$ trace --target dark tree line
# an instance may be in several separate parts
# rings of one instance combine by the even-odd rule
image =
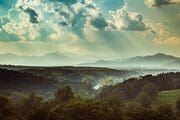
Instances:
[[[0,86],[2,92],[2,90],[6,91],[4,90],[8,91],[6,90],[22,91],[26,90],[27,91],[40,90],[44,90],[46,91],[54,87],[56,82],[53,80],[39,76],[36,76],[29,73],[24,73],[11,70],[0,69]]]
[[[143,77],[137,78],[132,78],[117,85],[102,88],[94,97],[95,98],[88,99],[80,97],[74,93],[70,87],[66,87],[60,88],[56,91],[51,99],[44,98],[37,93],[33,91],[31,94],[19,97],[17,93],[12,97],[11,93],[0,96],[0,120],[180,120],[180,98],[176,101],[176,105],[174,106],[167,104],[160,104],[156,106],[153,106],[152,103],[156,98],[159,91],[176,89],[180,88],[180,73],[170,73],[166,74],[161,74],[156,76],[148,75]],[[35,76],[29,73],[24,73],[7,70],[0,69],[0,87],[5,90],[11,89],[11,91],[18,90],[20,91],[26,89],[36,90],[42,88],[47,90],[55,84],[53,80],[45,79],[43,77]],[[13,82],[16,85],[11,86]]]
[[[151,99],[152,99],[156,97],[159,91],[169,90],[178,89],[180,88],[180,73],[164,73],[156,76],[148,75],[138,78],[131,78],[127,80],[126,80],[122,83],[118,84],[114,86],[106,86],[103,88],[102,89],[100,93],[96,95],[96,98],[101,100],[109,98],[109,95],[114,96],[116,96],[117,99],[121,98],[123,102],[123,100],[129,100],[134,99],[139,96],[140,97],[145,96],[146,93]]]
[[[0,96],[0,120],[179,120],[180,116],[179,117],[180,109],[180,99],[177,100],[176,104],[176,108],[174,108],[170,105],[166,104],[157,106],[156,108],[150,107],[145,107],[139,102],[127,102],[123,103],[117,102],[112,100],[110,105],[107,101],[103,100],[99,102],[94,99],[83,99],[77,96],[76,97],[69,86],[64,88],[56,90],[58,91],[54,94],[54,98],[50,100],[45,100],[35,92],[32,93],[28,96],[23,98],[23,102],[15,103],[11,98]]]

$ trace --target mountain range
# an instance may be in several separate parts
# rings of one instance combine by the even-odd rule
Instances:
[[[58,52],[54,52],[52,53],[48,53],[41,56],[21,56],[9,53],[4,54],[0,54],[0,64],[7,64],[20,65],[37,66],[60,66],[73,65],[79,63],[80,63],[81,59],[74,55],[70,54],[66,54]]]
[[[142,67],[147,68],[180,68],[180,58],[171,55],[167,55],[162,53],[154,54],[156,55],[140,56],[133,57],[126,59],[106,60],[100,60],[93,62],[88,62],[88,61],[87,57],[84,57],[71,54],[66,54],[58,52],[54,52],[52,53],[48,53],[44,55],[40,56],[20,56],[13,54],[9,53],[5,54],[0,54],[0,64],[8,64],[19,65],[38,66],[72,66],[70,65],[79,66],[85,66],[96,67],[100,67],[123,68],[138,68]]]
[[[144,56],[140,56],[132,57],[127,59],[119,60],[101,60],[91,63],[84,63],[79,65],[82,66],[88,66],[105,67],[121,67],[128,68],[126,67],[137,68],[176,68],[180,68],[180,58],[171,55],[167,55],[162,53],[157,53],[159,54]]]

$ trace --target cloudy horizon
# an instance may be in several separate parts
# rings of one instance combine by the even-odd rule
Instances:
[[[79,56],[92,56],[104,59],[119,58],[126,58],[131,56],[148,55],[158,53],[164,53],[176,56],[180,56],[180,36],[179,32],[180,24],[180,0],[136,0],[138,1],[129,0],[56,0],[0,0],[0,54],[11,53],[19,55],[37,56],[58,51],[58,52],[66,54],[73,54]]]

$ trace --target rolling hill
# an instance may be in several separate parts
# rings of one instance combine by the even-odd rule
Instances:
[[[156,102],[154,103],[157,104],[170,104],[175,105],[175,104],[177,100],[180,96],[180,89],[175,89],[177,90],[171,90],[159,92],[159,94]]]
[[[40,76],[29,74],[31,73],[26,73],[10,70],[0,69],[0,86],[1,92],[4,91],[18,91],[25,92],[37,90],[44,91],[50,91],[55,88],[57,82],[51,79]]]
[[[4,65],[0,65],[0,89],[3,90],[7,91],[8,89],[12,90],[25,91],[23,90],[28,91],[38,90],[44,92],[44,90],[51,91],[53,91],[57,89],[57,88],[61,88],[65,86],[70,86],[75,92],[75,93],[87,95],[87,93],[94,89],[94,87],[100,80],[105,79],[109,77],[120,82],[121,82],[125,79],[129,78],[135,75],[139,75],[139,73],[135,71],[123,70],[118,70],[106,68],[88,67],[73,67],[69,66],[63,67],[40,67],[20,66]]]

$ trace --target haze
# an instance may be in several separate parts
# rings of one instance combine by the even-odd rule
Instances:
[[[104,59],[108,60],[115,59],[122,59],[134,56],[141,56],[150,55],[158,53],[163,53],[176,56],[180,56],[180,36],[179,32],[180,24],[180,11],[179,0],[173,0],[175,1],[168,0],[165,2],[156,2],[159,0],[125,0],[127,1],[119,0],[52,0],[0,0],[0,54],[12,53],[16,55],[25,56],[41,56],[50,53],[58,52],[62,55],[73,55],[79,58],[83,62],[93,61],[95,59],[100,60]],[[88,61],[83,59],[88,57]]]

